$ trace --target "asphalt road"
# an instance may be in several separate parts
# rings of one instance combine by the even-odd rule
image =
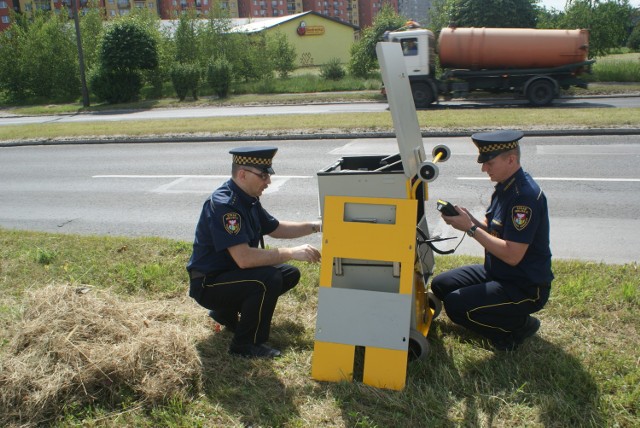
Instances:
[[[230,168],[229,149],[242,145],[263,145],[259,142],[205,142],[191,143],[26,146],[0,148],[0,227],[68,233],[120,236],[156,236],[191,241],[201,205],[211,191],[228,177]],[[637,262],[640,258],[640,135],[629,136],[527,137],[522,142],[524,167],[538,179],[549,200],[552,228],[552,249],[555,257],[620,263]],[[263,197],[263,203],[272,214],[281,219],[301,220],[319,217],[317,172],[346,155],[393,154],[398,150],[394,139],[315,140],[268,142],[279,147],[272,184]],[[467,207],[480,216],[487,204],[493,187],[475,161],[475,148],[466,138],[424,138],[427,153],[435,144],[447,144],[452,150],[452,159],[439,165],[439,176],[429,187],[430,199],[427,203],[428,222],[432,233],[447,236],[462,236],[443,223],[435,210],[435,199],[442,198]],[[481,250],[475,242],[466,238],[456,253],[481,255]],[[314,245],[321,246],[320,235],[309,238]],[[287,241],[267,241],[273,245],[287,245]],[[445,245],[455,245],[456,239]]]
[[[387,110],[388,104],[382,103],[368,102],[364,103],[347,103],[295,105],[201,107],[173,109],[160,109],[112,112],[99,112],[75,114],[42,116],[17,116],[5,113],[0,118],[0,126],[25,124],[52,123],[70,123],[100,121],[161,120],[181,118],[193,118],[268,115],[345,113],[364,112],[381,112]],[[640,107],[640,96],[596,97],[588,97],[562,98],[556,100],[553,105],[559,108],[569,107],[574,108],[621,108]],[[500,99],[486,99],[484,100],[461,100],[441,101],[434,109],[446,108],[451,109],[498,108],[517,107],[528,108],[526,100]]]

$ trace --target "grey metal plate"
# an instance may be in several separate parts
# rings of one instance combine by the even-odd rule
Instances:
[[[408,350],[412,305],[412,296],[402,294],[348,289],[324,287],[320,287],[319,291],[318,312],[316,326],[316,340],[320,341],[361,346],[367,346],[397,350]]]

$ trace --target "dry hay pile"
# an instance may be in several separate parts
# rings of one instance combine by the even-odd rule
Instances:
[[[23,319],[10,333],[10,340],[0,356],[0,426],[13,423],[38,424],[60,414],[69,405],[84,405],[98,401],[103,408],[116,408],[123,398],[153,405],[175,395],[187,396],[199,392],[202,386],[201,365],[193,340],[207,333],[196,323],[191,326],[189,314],[194,308],[184,301],[125,300],[106,291],[68,286],[54,285],[32,291],[26,300]]]

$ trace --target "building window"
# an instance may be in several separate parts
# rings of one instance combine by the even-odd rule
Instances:
[[[0,9],[4,9],[8,8],[7,2],[5,1],[0,1]]]
[[[2,23],[5,24],[9,24],[10,22],[10,17],[8,16],[2,16]]]

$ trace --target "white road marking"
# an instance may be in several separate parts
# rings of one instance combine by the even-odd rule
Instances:
[[[640,178],[597,178],[575,177],[534,177],[534,181],[579,181],[602,182],[640,182]],[[490,179],[487,177],[457,177],[458,180],[479,181],[485,181]]]
[[[229,175],[95,175],[91,178],[131,178],[135,179],[158,178],[194,178],[217,179],[226,179],[230,178]],[[304,179],[313,178],[313,176],[295,176],[273,175],[271,179],[278,178],[290,179],[295,178]]]
[[[152,190],[153,193],[168,194],[183,194],[187,193],[202,194],[206,194],[210,193],[224,182],[229,179],[229,175],[96,175],[91,178],[102,179],[173,179],[173,180]],[[269,186],[263,194],[269,194],[277,192],[289,179],[310,179],[314,176],[289,176],[273,175]]]

